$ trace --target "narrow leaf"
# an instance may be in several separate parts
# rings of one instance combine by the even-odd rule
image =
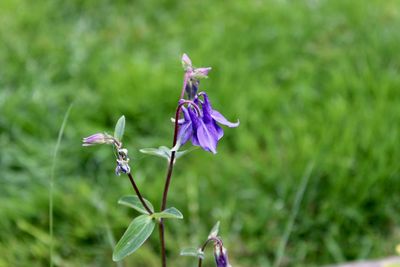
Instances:
[[[166,218],[183,219],[183,216],[181,212],[177,209],[173,207],[169,208],[164,210],[164,211],[157,213],[153,213],[151,216],[157,219]]]
[[[220,223],[219,220],[213,227],[208,236],[208,238],[216,237],[218,235]]]
[[[146,210],[137,195],[127,195],[122,197],[118,200],[118,204],[124,205],[132,208],[143,214],[148,214],[147,210]],[[152,212],[154,212],[154,210],[153,206],[148,200],[144,199],[145,202]]]
[[[186,150],[177,151],[176,154],[176,159],[177,159],[196,149],[199,148],[194,146]]]
[[[155,226],[155,222],[150,216],[146,215],[141,215],[133,220],[117,244],[114,249],[113,256],[113,261],[119,261],[136,251],[142,244],[146,241],[153,231]]]
[[[196,248],[185,248],[181,250],[180,255],[183,256],[190,256],[198,258],[204,259],[204,252],[200,250],[202,249]]]
[[[171,153],[170,149],[164,146],[160,146],[159,148],[146,148],[140,149],[140,152],[146,154],[152,155],[164,158],[168,160],[170,159]]]
[[[121,116],[117,122],[115,127],[114,136],[117,140],[121,141],[124,133],[125,127],[125,116]]]
[[[161,146],[158,148],[145,148],[138,150],[142,153],[156,156],[164,158],[168,160],[169,162],[171,155],[172,151],[174,151],[175,147],[171,149],[165,146]],[[187,150],[177,151],[176,150],[175,159],[177,159],[194,150],[198,148],[197,147],[193,147]]]

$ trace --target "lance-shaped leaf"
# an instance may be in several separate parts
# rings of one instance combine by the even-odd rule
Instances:
[[[134,219],[129,226],[115,247],[113,253],[113,261],[119,261],[136,251],[142,244],[146,241],[153,231],[155,226],[155,221],[148,215],[141,215]]]
[[[143,214],[148,214],[147,210],[146,210],[137,195],[127,195],[122,197],[118,200],[118,204],[124,205],[132,208]],[[149,200],[144,199],[144,200],[146,204],[153,213],[154,211],[153,205],[148,201]]]
[[[204,259],[204,252],[199,248],[185,248],[181,250],[180,255],[183,256],[189,256]]]
[[[152,155],[165,158],[168,160],[170,159],[171,152],[170,149],[164,146],[160,146],[159,148],[146,148],[140,149],[140,152],[146,154]]]
[[[164,211],[157,213],[153,213],[151,216],[156,219],[167,218],[179,219],[183,219],[183,216],[181,212],[177,209],[173,207],[169,208],[164,210]]]
[[[219,230],[220,222],[218,221],[213,227],[210,232],[208,236],[209,240],[211,238],[217,237]]]
[[[175,151],[175,160],[190,152],[197,148],[195,147],[191,148],[187,150],[180,151],[176,151],[174,149],[176,148],[170,149],[165,146],[161,146],[158,148],[145,148],[138,150],[142,153],[156,156],[164,158],[168,160],[169,161],[170,160],[172,151]]]
[[[124,133],[125,127],[125,116],[121,116],[117,122],[115,128],[114,134],[114,138],[120,141],[121,141]]]

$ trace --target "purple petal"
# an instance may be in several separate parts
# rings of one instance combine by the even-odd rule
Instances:
[[[209,151],[215,154],[216,152],[217,143],[218,139],[218,133],[214,126],[211,124],[207,124],[201,119],[198,116],[192,109],[188,109],[189,113],[192,123],[193,131],[194,132],[192,140],[193,145],[201,146],[204,150]]]
[[[189,122],[191,121],[191,119],[188,111],[187,108],[186,108],[182,106],[182,107],[181,109],[184,116],[184,121]]]
[[[219,140],[223,137],[224,133],[222,128],[214,121],[213,122],[214,126],[217,132],[218,137],[218,141]]]
[[[214,254],[215,260],[217,267],[231,267],[230,263],[229,263],[227,251],[223,246],[218,244],[219,245],[215,245],[214,250]]]
[[[182,119],[182,123],[178,124],[180,125],[178,135],[178,141],[180,145],[183,145],[192,137],[193,133],[193,129],[191,120],[188,109],[184,107],[181,108],[184,118]]]
[[[203,112],[205,113],[209,113],[212,118],[216,121],[226,126],[231,127],[235,127],[239,126],[239,121],[235,123],[228,121],[222,114],[217,111],[212,109],[211,104],[206,93],[203,93],[204,103],[202,106],[203,108]]]
[[[191,121],[180,126],[179,130],[178,139],[181,145],[183,145],[192,137],[193,133],[193,131]]]
[[[211,127],[206,127],[210,125],[211,124],[206,124],[202,121],[200,121],[200,125],[197,129],[196,135],[199,143],[202,148],[215,154],[217,153],[216,149],[218,140],[218,134],[215,128],[214,128],[212,124]]]
[[[203,96],[204,98],[204,102],[202,104],[203,116],[203,120],[206,124],[207,123],[211,122],[213,118],[212,119],[211,113],[212,115],[212,108],[207,95],[204,92]]]
[[[189,116],[192,123],[192,129],[193,133],[192,140],[192,144],[196,146],[200,146],[198,139],[196,135],[196,133],[199,123],[199,119],[194,111],[190,108],[189,107],[188,112]]]
[[[238,121],[234,123],[227,120],[222,114],[215,110],[212,110],[211,117],[216,121],[221,124],[233,128],[231,127],[235,127],[239,126],[240,122]]]

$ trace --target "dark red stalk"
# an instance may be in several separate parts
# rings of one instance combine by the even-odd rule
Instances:
[[[167,203],[167,198],[170,184],[172,176],[176,152],[172,150],[170,159],[166,176],[165,183],[162,200],[161,207],[161,211],[165,210]],[[162,267],[167,267],[166,258],[165,235],[164,236],[165,230],[164,223],[163,219],[160,219],[159,228],[159,232],[161,247],[161,257]],[[172,147],[176,146],[177,141],[179,126],[178,122],[180,117],[180,112],[183,105],[187,103],[184,102],[179,104],[176,110],[175,116],[175,120],[174,133]],[[188,74],[185,73],[183,85],[180,97],[179,99],[183,99],[188,78]]]
[[[149,207],[148,207],[141,194],[131,174],[132,173],[129,173],[127,174],[134,189],[137,195],[143,206],[150,215],[153,214],[153,213]]]

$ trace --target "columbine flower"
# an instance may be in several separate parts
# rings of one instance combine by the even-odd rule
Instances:
[[[82,146],[89,146],[97,144],[115,144],[116,140],[111,136],[107,134],[99,133],[97,133],[85,138],[83,138],[82,142],[83,142]]]
[[[204,150],[209,151],[215,154],[218,142],[224,135],[223,129],[217,123],[230,127],[237,127],[240,121],[233,123],[227,120],[222,114],[213,109],[206,93],[201,93],[204,101],[200,101],[197,95],[193,103],[201,105],[202,114],[199,114],[190,104],[188,108],[182,107],[182,110],[184,117],[182,121],[180,121],[180,126],[178,138],[179,145],[183,145],[189,140],[191,140],[193,145],[202,147]]]
[[[214,247],[214,255],[217,267],[231,267],[230,263],[229,263],[227,251],[220,242],[215,242]]]

